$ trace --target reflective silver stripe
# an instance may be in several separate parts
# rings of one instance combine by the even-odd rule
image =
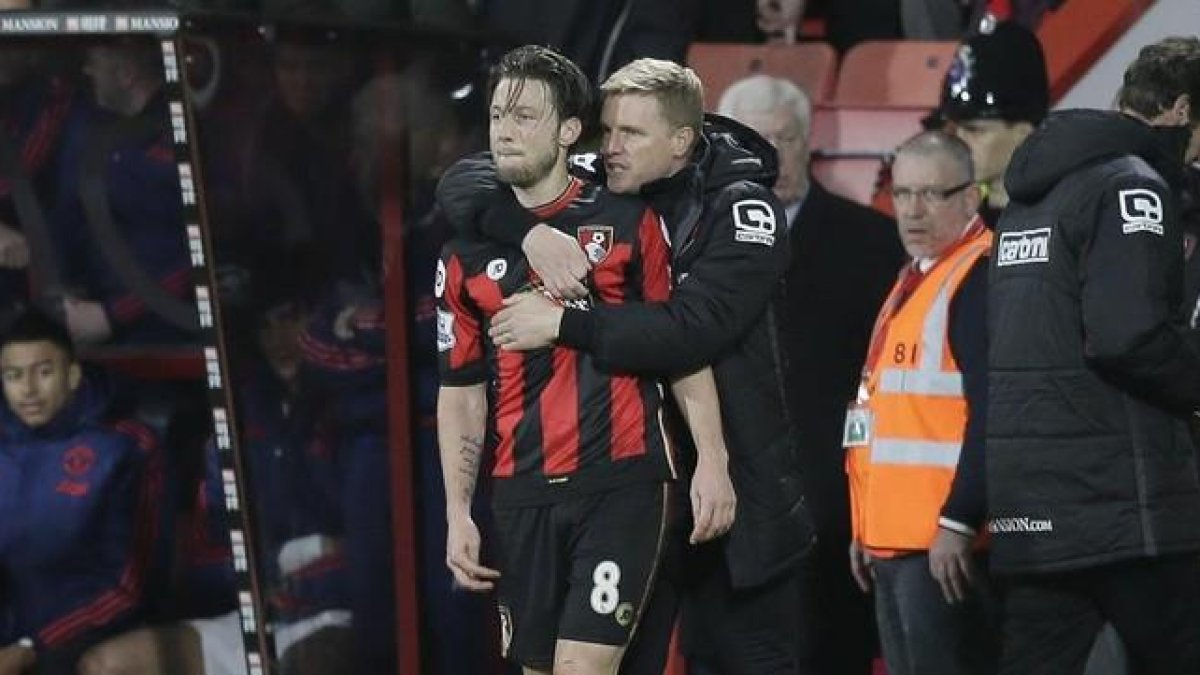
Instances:
[[[963,396],[963,387],[961,373],[955,372],[886,369],[881,373],[879,391],[883,393],[900,393],[932,396],[959,397]]]
[[[922,349],[918,371],[933,372],[940,371],[948,328],[948,313],[951,300],[951,282],[961,268],[974,262],[975,256],[963,255],[944,277],[943,282],[927,315],[922,332]]]
[[[962,443],[952,443],[902,439],[877,438],[871,445],[871,464],[894,464],[930,466],[952,468],[957,466]]]

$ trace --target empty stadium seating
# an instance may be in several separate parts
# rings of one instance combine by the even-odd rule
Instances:
[[[871,41],[858,44],[847,53],[842,62],[833,99],[834,105],[869,106],[917,106],[934,107],[939,103],[941,84],[957,46],[956,42],[916,41]]]
[[[831,46],[820,41],[790,45],[755,45],[698,43],[689,48],[688,63],[701,77],[705,86],[705,107],[714,111],[724,90],[733,82],[753,74],[763,73],[788,79],[800,86],[818,103],[826,101],[833,92],[837,70],[837,55]]]

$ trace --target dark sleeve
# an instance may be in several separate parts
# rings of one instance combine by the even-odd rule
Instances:
[[[101,544],[91,557],[90,577],[86,586],[78,588],[77,602],[43,625],[36,627],[35,641],[38,647],[61,647],[112,635],[132,627],[141,616],[147,594],[162,592],[159,588],[147,589],[146,584],[151,574],[160,531],[159,517],[162,511],[163,487],[160,448],[149,430],[137,423],[122,422],[104,442],[112,444],[107,450],[118,456],[107,472],[91,486],[92,493],[104,502],[97,512],[97,526],[103,528],[103,536],[96,538]]]
[[[142,319],[148,314],[154,314],[154,310],[148,307],[137,291],[133,290],[118,296],[100,299],[114,332],[119,334],[123,327],[133,324]],[[193,290],[190,262],[186,262],[162,273],[154,279],[162,290],[181,301],[190,301]]]
[[[1107,186],[1098,208],[1096,228],[1083,267],[1081,297],[1086,359],[1090,365],[1114,385],[1175,412],[1186,414],[1200,406],[1200,351],[1178,318],[1181,287],[1182,235],[1171,197],[1158,182],[1136,177]]]
[[[445,216],[460,236],[477,237],[482,235],[519,248],[530,230],[539,223],[537,218],[520,205],[512,191],[504,188],[499,182],[490,153],[485,152],[464,157],[451,166],[440,179],[436,191],[437,202]]]
[[[21,636],[15,634],[11,604],[9,600],[9,591],[7,587],[7,581],[1,568],[0,570],[0,646],[7,646],[18,640]]]
[[[560,328],[561,344],[592,353],[604,367],[625,371],[672,374],[690,372],[710,363],[738,342],[755,320],[761,317],[789,261],[784,211],[774,196],[764,189],[746,184],[731,188],[711,205],[698,227],[709,227],[710,231],[696,231],[694,242],[672,242],[675,247],[693,245],[704,247],[687,269],[675,269],[674,278],[681,279],[666,302],[596,306],[591,311],[565,310]]]
[[[332,297],[325,300],[309,321],[299,338],[299,344],[307,374],[323,387],[344,391],[360,386],[369,386],[373,383],[382,383],[385,378],[385,329],[381,307],[376,304],[355,306],[347,325],[354,333],[346,340],[336,334],[336,322],[339,315],[351,306],[340,298]]]
[[[978,531],[986,518],[986,498],[985,445],[988,384],[987,369],[987,260],[984,256],[974,264],[952,301],[949,311],[949,346],[962,375],[964,392],[967,403],[967,421],[960,457],[951,490],[941,512],[942,517]]]

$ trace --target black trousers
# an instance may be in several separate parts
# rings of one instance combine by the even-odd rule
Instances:
[[[681,628],[683,651],[696,671],[708,675],[810,675],[802,666],[798,652],[800,629],[800,601],[799,570],[769,583],[750,589],[736,589],[732,587],[721,544],[707,544],[696,547],[688,558],[681,604]]]
[[[802,605],[813,600],[801,590],[801,571],[753,589],[732,589],[721,542],[692,547],[686,540],[692,526],[686,481],[680,481],[670,520],[670,535],[654,591],[619,670],[620,675],[661,675],[667,658],[667,647],[677,616],[680,622],[682,649],[693,675],[826,675],[823,671],[812,669],[801,653],[810,646],[801,627]]]
[[[1113,625],[1127,647],[1136,675],[1180,675],[1200,672],[1200,558],[1194,554],[1135,560],[1062,573],[1008,576],[1000,579],[1003,607],[1003,641],[1000,675],[1081,675],[1096,636],[1106,621]]]

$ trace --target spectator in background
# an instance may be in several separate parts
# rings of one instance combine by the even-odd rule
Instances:
[[[756,43],[765,41],[789,43],[795,42],[807,4],[806,0],[756,0],[752,2],[729,3],[722,0],[699,0],[698,7],[696,41],[713,42]]]
[[[293,412],[298,423],[321,417],[317,432],[329,434],[331,456],[337,467],[337,482],[334,487],[341,515],[342,546],[353,629],[351,633],[354,673],[387,675],[396,671],[393,541],[386,373],[386,332],[378,286],[354,287],[339,284],[338,290],[324,294],[299,335],[301,400],[311,408]],[[318,472],[314,477],[321,484],[329,480]]]
[[[91,81],[97,107],[86,122],[67,138],[54,217],[54,233],[68,287],[61,306],[71,335],[81,343],[115,342],[141,344],[189,342],[198,326],[191,301],[191,271],[182,222],[182,202],[166,101],[163,95],[162,55],[156,43],[130,40],[89,47],[83,71]]]
[[[49,206],[53,203],[58,154],[65,129],[78,118],[75,87],[66,79],[49,67],[46,49],[31,43],[18,43],[0,47],[0,328],[29,301],[29,271],[36,266],[26,231],[33,226],[45,231]],[[28,0],[0,0],[0,11],[31,10],[34,4]]]
[[[967,24],[969,31],[983,24],[987,15],[991,15],[996,21],[1012,21],[1032,31],[1036,31],[1047,13],[1057,9],[1067,0],[974,0],[974,9],[970,19]]]
[[[344,45],[330,42],[324,34],[298,32],[285,35],[273,48],[272,61],[275,90],[258,117],[243,171],[241,199],[244,220],[239,242],[230,244],[239,259],[247,261],[253,274],[272,269],[281,252],[305,248],[323,251],[323,256],[311,258],[311,273],[319,286],[341,278],[358,278],[367,269],[376,269],[379,233],[359,198],[352,162],[351,96],[353,89],[354,53]]]
[[[1049,110],[1049,87],[1044,56],[1038,38],[1023,26],[1010,22],[987,25],[960,45],[944,80],[941,106],[936,112],[971,149],[975,179],[983,191],[981,214],[989,227],[994,227],[1009,199],[1004,183],[1004,176],[1015,150],[1044,118]]]
[[[1065,0],[900,0],[903,34],[906,39],[923,40],[955,40],[1000,21],[1012,21],[1029,30],[1036,30],[1046,12],[1057,8]]]
[[[824,7],[826,19],[826,34],[828,40],[842,55],[859,42],[871,40],[897,40],[902,38],[900,11],[900,2],[896,0],[826,0]]]
[[[780,170],[773,189],[785,208],[790,232],[791,262],[785,277],[787,321],[782,336],[792,385],[789,406],[799,439],[803,486],[818,534],[815,554],[808,564],[800,604],[805,632],[801,653],[811,660],[815,673],[857,675],[870,672],[872,655],[876,652],[871,605],[856,587],[844,561],[850,541],[850,522],[841,435],[846,402],[853,397],[866,353],[869,335],[876,313],[905,258],[893,220],[828,191],[809,175],[809,139],[811,108],[807,95],[789,81],[759,74],[732,84],[721,97],[719,112],[752,128],[776,147]]]
[[[1,636],[0,664],[5,675],[14,675],[34,665],[40,675],[74,675],[79,653],[104,639],[138,625],[145,618],[147,595],[145,584],[150,568],[162,497],[161,457],[153,434],[136,422],[109,420],[108,413],[112,393],[101,373],[85,372],[74,356],[74,348],[66,330],[44,315],[33,310],[19,317],[0,342],[0,365],[6,404],[0,409],[0,597],[0,609],[13,615],[12,634]]]
[[[853,538],[849,551],[851,571],[864,592],[873,590],[884,659],[891,675],[991,675],[999,655],[993,596],[979,549],[987,510],[983,452],[987,398],[987,258],[993,239],[976,214],[980,194],[972,179],[970,152],[960,140],[934,130],[908,139],[896,152],[893,193],[901,238],[912,262],[903,269],[877,318],[858,391],[847,412],[843,440],[850,485]]]
[[[683,63],[693,35],[696,12],[695,0],[560,0],[550,3],[539,0],[489,0],[484,9],[484,25],[499,35],[511,36],[517,42],[547,45],[560,50],[581,68],[591,82],[600,82],[617,69],[638,57],[653,57]]]
[[[350,528],[366,525],[349,521],[345,504],[351,494],[361,503],[376,503],[380,496],[355,490],[344,483],[351,458],[341,442],[336,412],[329,398],[315,391],[304,346],[306,330],[318,314],[320,288],[315,280],[306,278],[303,264],[293,269],[260,274],[255,278],[253,323],[254,343],[237,366],[240,441],[248,463],[256,527],[260,535],[259,560],[270,595],[277,653],[287,673],[313,672],[311,661],[337,655],[342,666],[364,673],[384,672],[359,666],[348,650],[355,637],[350,628],[358,617],[354,611],[346,546]],[[376,579],[379,595],[389,595],[390,578]]]
[[[959,0],[900,0],[901,24],[904,39],[925,40],[958,40],[964,33],[971,6]]]

